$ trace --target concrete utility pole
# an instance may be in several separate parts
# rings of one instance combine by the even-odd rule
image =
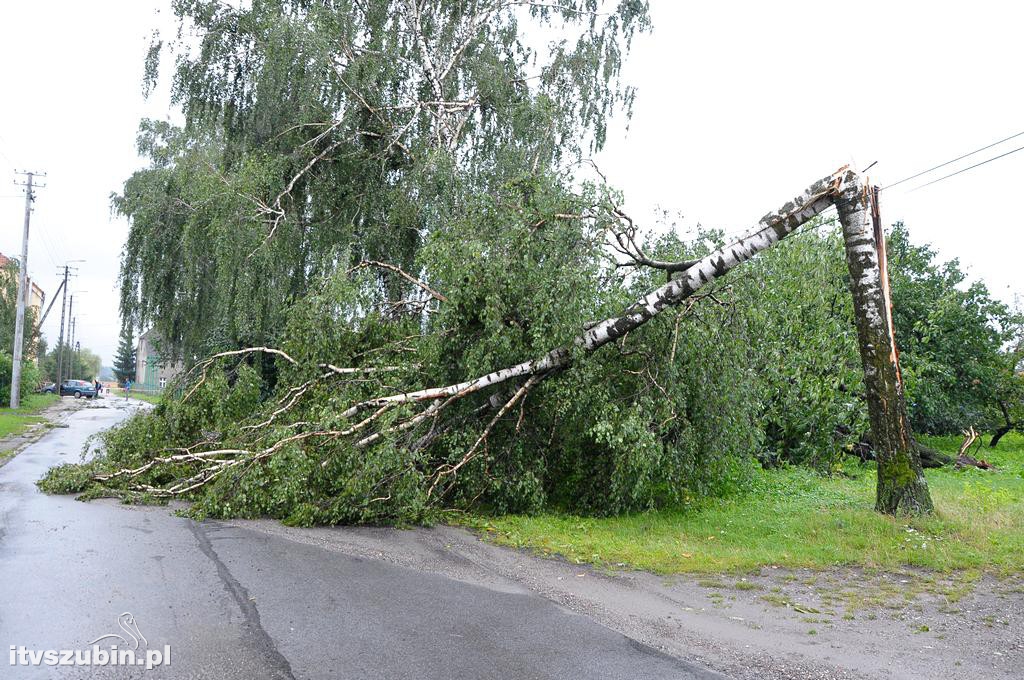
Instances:
[[[73,305],[74,295],[72,294],[69,299],[68,310],[68,336],[70,337],[71,334]],[[67,367],[67,377],[72,378],[73,368],[71,365],[71,357],[69,353],[67,360],[66,369]],[[63,356],[67,347],[71,343],[65,343],[61,348],[60,354]]]
[[[74,361],[75,329],[76,331],[76,318],[72,318],[70,324],[70,341],[68,346],[69,356],[69,378],[73,378],[73,374],[76,368]]]
[[[70,266],[64,265],[62,310],[60,324],[59,338],[56,349],[57,359],[57,369],[56,382],[58,393],[62,382],[63,356],[63,348],[65,324],[65,316],[67,305],[67,284]]]
[[[20,264],[16,310],[16,320],[13,353],[12,378],[10,396],[10,405],[12,409],[20,407],[20,395],[21,365],[23,356],[25,308],[28,295],[28,245],[32,204],[34,199],[33,182],[35,176],[42,173],[27,172],[25,185],[25,208],[22,251]]]
[[[36,329],[35,334],[41,333],[41,328],[53,307],[57,298],[55,297],[60,294],[65,285],[66,284],[62,282],[59,286],[53,298],[41,318],[36,323]]]
[[[64,266],[63,277],[64,275],[62,309],[59,336],[57,347],[57,359],[58,363],[57,372],[57,381],[58,390],[64,376],[63,369],[65,365],[64,360],[64,347],[65,333],[67,328],[65,319],[70,316],[70,308],[68,304],[68,280],[69,276],[77,276],[77,268],[72,266],[71,263],[80,263],[86,260],[69,260]],[[73,294],[71,297],[73,303]],[[70,365],[68,368],[70,374]]]

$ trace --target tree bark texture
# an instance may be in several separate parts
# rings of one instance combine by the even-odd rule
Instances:
[[[933,506],[919,455],[910,430],[891,319],[891,311],[886,293],[888,284],[884,270],[884,238],[872,221],[872,191],[856,172],[848,171],[843,178],[839,194],[835,201],[842,226],[859,344],[864,373],[866,396],[878,469],[877,480],[876,511],[891,514],[920,514],[932,512]]]

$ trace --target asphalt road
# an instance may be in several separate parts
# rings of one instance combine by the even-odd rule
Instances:
[[[133,508],[106,502],[83,503],[40,493],[33,484],[51,465],[77,460],[87,437],[127,416],[110,401],[97,403],[70,416],[68,428],[56,429],[0,469],[0,644],[0,678],[149,678],[249,680],[270,679],[387,679],[694,678],[723,677],[656,651],[532,593],[489,588],[380,561],[347,555],[251,529],[176,517],[165,508]],[[122,666],[35,666],[19,664],[18,650],[87,650],[95,638],[114,632],[131,641],[117,621],[126,611],[133,615],[141,649],[171,651],[171,663],[150,669]]]

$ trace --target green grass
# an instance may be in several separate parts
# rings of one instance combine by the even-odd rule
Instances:
[[[131,398],[148,402],[155,405],[161,403],[163,393],[148,393],[139,391],[133,388],[130,395]],[[117,392],[106,392],[105,397],[114,399],[119,398],[124,398],[124,392],[123,388],[117,388]]]
[[[996,450],[985,448],[978,454],[998,466],[997,471],[940,469],[926,471],[936,510],[935,516],[915,519],[885,516],[873,511],[875,475],[871,467],[856,467],[845,476],[823,477],[800,467],[759,472],[751,490],[731,498],[691,502],[687,507],[609,518],[591,518],[552,514],[533,516],[478,517],[467,520],[498,543],[561,555],[573,561],[616,567],[625,566],[663,573],[742,571],[767,566],[822,568],[845,565],[887,569],[918,567],[940,571],[979,569],[1020,573],[1024,565],[1024,438],[1016,433],[1005,437]],[[956,453],[958,438],[929,438],[928,445]]]
[[[59,398],[52,394],[28,394],[21,401],[21,407],[17,409],[0,408],[0,439],[21,434],[29,429],[33,425],[46,420],[38,415],[40,411],[57,402]],[[0,460],[5,456],[0,451]]]

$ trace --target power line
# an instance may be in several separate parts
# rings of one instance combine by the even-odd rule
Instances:
[[[911,180],[926,174],[993,147],[1020,136],[1024,135],[1024,130],[1015,134],[950,160],[890,184],[882,188],[882,190],[890,188]]]
[[[0,155],[4,158],[10,163],[12,167],[16,167],[18,165],[2,150],[4,149],[0,148]],[[0,137],[0,141],[6,143],[2,136]]]
[[[50,234],[48,229],[41,223],[39,232],[46,250],[49,254],[52,263],[54,267],[59,267],[59,261],[67,259],[63,257],[63,252],[61,248],[57,246],[57,241],[54,241]]]
[[[997,156],[975,164],[960,170],[917,187],[910,191],[915,191],[941,181],[988,163],[999,159],[1019,151],[1024,150],[1024,146],[1023,146],[1004,153]]]
[[[50,259],[52,264],[54,267],[58,266],[58,258],[54,257],[54,252],[51,248],[49,240],[45,232],[42,228],[42,225],[39,225],[38,232],[45,251]]]

